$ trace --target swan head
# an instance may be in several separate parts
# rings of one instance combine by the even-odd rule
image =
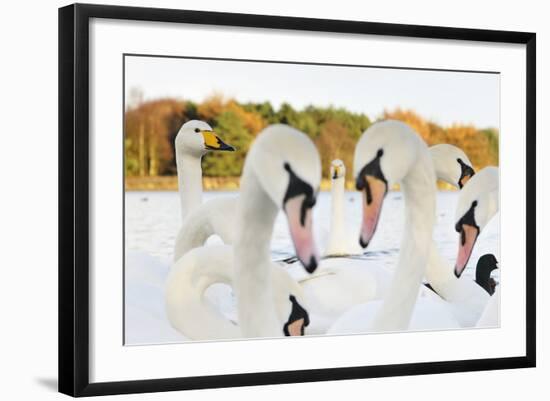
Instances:
[[[490,295],[494,294],[497,283],[490,275],[493,270],[498,269],[498,261],[493,254],[485,254],[479,258],[476,267],[476,277],[475,279],[476,283],[486,290]]]
[[[330,176],[333,181],[341,179],[345,179],[346,169],[344,164],[342,160],[338,159],[336,159],[331,162],[330,172]]]
[[[415,132],[407,125],[398,121],[389,120],[372,124],[363,134],[356,145],[354,160],[354,175],[356,179],[356,189],[362,192],[363,202],[363,218],[359,242],[362,247],[366,248],[375,233],[383,202],[390,186],[403,180],[416,160],[419,146],[426,146]]]
[[[442,180],[458,188],[462,189],[464,186],[475,173],[471,162],[466,154],[458,147],[448,144],[438,144],[429,148],[432,158],[437,178]]]
[[[303,291],[298,282],[291,277],[288,272],[279,266],[275,266],[272,270],[271,276],[272,280],[274,299],[275,304],[277,308],[278,317],[283,324],[283,334],[286,336],[300,336],[304,335],[305,329],[310,323],[309,315],[307,311],[304,307],[305,303]]]
[[[321,180],[321,166],[318,152],[312,141],[306,135],[291,127],[280,124],[266,127],[258,136],[248,154],[243,172],[252,171],[260,184],[269,197],[286,215],[292,240],[294,244],[297,256],[308,272],[313,272],[318,265],[319,257],[315,244],[313,233],[312,209],[315,204]]]
[[[206,122],[195,120],[191,120],[182,125],[175,139],[175,147],[177,153],[185,153],[193,155],[197,157],[201,157],[210,151],[235,151],[234,147],[223,142],[220,138]]]
[[[455,230],[459,235],[459,247],[454,272],[456,277],[460,277],[468,262],[479,234],[497,212],[499,208],[499,175],[498,168],[494,167],[486,167],[472,177],[460,192],[455,218]]]

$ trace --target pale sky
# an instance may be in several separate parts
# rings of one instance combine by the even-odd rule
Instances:
[[[499,127],[499,117],[500,79],[498,74],[482,73],[389,69],[366,67],[345,67],[251,62],[127,56],[125,62],[125,88],[127,102],[132,88],[140,88],[146,100],[162,97],[173,97],[199,102],[216,92],[241,102],[257,102],[270,101],[276,109],[284,102],[288,102],[297,110],[309,105],[342,107],[354,112],[365,113],[372,120],[380,116],[385,109],[393,110],[397,107],[414,110],[423,117],[445,126],[455,123],[473,124],[479,128]]]

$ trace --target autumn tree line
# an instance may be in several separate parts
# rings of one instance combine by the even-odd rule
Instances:
[[[321,156],[324,178],[328,177],[330,161],[336,158],[342,159],[347,167],[348,179],[352,179],[352,164],[355,145],[361,134],[373,123],[367,115],[348,111],[341,108],[308,106],[300,110],[294,109],[290,104],[284,103],[276,110],[269,102],[257,103],[241,103],[215,94],[200,103],[169,98],[140,102],[128,108],[125,113],[125,172],[127,177],[148,177],[171,176],[177,174],[174,152],[174,140],[182,124],[191,119],[207,121],[225,142],[237,147],[235,152],[211,152],[203,158],[203,175],[207,177],[239,177],[248,150],[256,135],[267,125],[278,123],[288,124],[307,134],[316,144]],[[477,169],[490,165],[498,165],[499,142],[497,129],[491,127],[483,128],[459,124],[443,127],[418,115],[414,111],[398,109],[384,112],[378,119],[397,119],[409,124],[430,145],[445,143],[454,144],[463,149]]]

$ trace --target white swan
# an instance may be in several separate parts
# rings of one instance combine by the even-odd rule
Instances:
[[[383,267],[371,264],[365,265],[365,260],[361,258],[361,249],[358,245],[353,246],[347,235],[348,231],[345,226],[345,165],[340,159],[332,160],[330,173],[331,181],[331,212],[329,239],[324,258],[320,262],[318,269],[314,274],[305,276],[301,270],[293,265],[288,265],[288,270],[299,283],[303,290],[310,317],[311,324],[307,329],[307,334],[324,334],[331,325],[345,312],[355,305],[381,298],[387,289],[391,280],[391,272]]]
[[[455,220],[457,229],[461,234],[461,238],[467,239],[467,243],[461,244],[460,256],[465,260],[460,272],[464,269],[478,234],[498,210],[498,169],[491,166],[482,170],[467,180],[459,195]],[[454,274],[452,268],[447,261],[442,258],[435,243],[432,243],[429,262],[426,272],[426,278],[432,287],[449,305],[455,317],[462,327],[474,327],[490,301],[491,297],[482,287],[472,280],[460,279],[455,266]],[[459,170],[455,165],[456,170],[454,176],[458,177],[458,170],[465,171],[462,165]],[[468,246],[468,253],[467,257],[463,254],[464,246]],[[478,219],[475,219],[474,212],[477,208]],[[452,149],[447,149],[448,155],[452,155]],[[458,147],[453,151],[459,156]],[[451,179],[447,182],[458,182]],[[447,159],[452,160],[455,156]],[[480,222],[479,226],[476,221]]]
[[[175,153],[177,168],[178,184],[180,200],[180,208],[182,220],[182,226],[178,232],[174,248],[174,260],[178,259],[188,250],[193,248],[198,241],[195,237],[199,236],[204,239],[200,244],[206,241],[211,234],[194,231],[190,238],[188,233],[198,217],[203,220],[202,225],[217,225],[213,229],[226,243],[230,243],[232,234],[231,229],[224,224],[224,219],[216,220],[216,210],[222,212],[232,206],[223,204],[224,201],[217,201],[219,207],[207,213],[196,214],[202,203],[202,172],[201,161],[203,156],[210,151],[234,151],[233,147],[225,143],[216,135],[208,124],[202,121],[192,120],[182,125],[175,139]],[[190,215],[194,216],[191,221],[187,221]]]
[[[331,182],[331,208],[329,240],[325,252],[325,256],[337,256],[348,255],[353,253],[347,240],[347,231],[345,227],[345,219],[344,215],[345,207],[345,181],[346,169],[344,164],[340,159],[336,159],[331,162],[330,174]]]
[[[210,336],[269,337],[287,334],[303,334],[303,328],[307,323],[307,314],[302,306],[299,288],[278,265],[270,261],[270,243],[275,217],[280,209],[284,210],[289,224],[290,233],[299,259],[308,271],[314,271],[319,260],[314,244],[312,232],[312,211],[321,176],[319,156],[311,140],[297,130],[284,125],[275,125],[267,128],[259,135],[248,153],[241,180],[241,191],[236,211],[235,241],[233,248],[223,247],[225,251],[218,253],[219,247],[205,247],[195,249],[187,253],[175,263],[169,278],[166,293],[167,314],[174,327],[186,335],[196,330],[199,337]],[[232,323],[205,304],[202,295],[206,285],[218,281],[229,281],[230,277],[236,295],[239,325],[236,329]],[[191,285],[193,274],[205,283],[188,295],[183,290]],[[188,312],[189,304],[195,304],[195,312]],[[228,275],[227,263],[233,267],[233,272]],[[208,268],[217,273],[208,277]],[[225,266],[223,276],[218,265]],[[202,322],[207,329],[201,330]]]
[[[429,260],[426,271],[426,278],[431,287],[447,302],[452,311],[454,316],[462,327],[471,327],[475,325],[489,300],[489,294],[472,280],[460,280],[454,275],[452,266],[440,255],[436,243],[432,241]],[[455,146],[446,144],[439,144],[429,148],[431,154],[437,178],[442,180],[458,188],[469,187],[472,192],[481,192],[485,190],[474,183],[478,180],[470,181],[475,173],[467,156],[462,150]]]
[[[166,312],[171,325],[177,330],[191,340],[228,340],[242,337],[241,331],[237,323],[222,313],[217,306],[208,301],[205,294],[210,285],[223,283],[234,287],[233,256],[233,250],[231,246],[223,245],[212,245],[207,247],[196,248],[185,254],[173,267],[168,277],[165,289],[165,296]],[[299,335],[309,323],[309,317],[304,308],[303,292],[299,285],[280,267],[276,265],[269,266],[271,294],[274,307],[274,312],[281,323],[281,334],[285,333],[285,327],[289,334]]]
[[[186,215],[197,208],[202,202],[202,170],[201,163],[202,157],[210,151],[235,151],[233,147],[225,143],[218,137],[207,123],[197,120],[191,120],[182,125],[175,139],[175,152],[180,200],[182,223],[185,219]]]
[[[435,171],[437,178],[444,181],[457,188],[461,189],[475,173],[473,166],[468,157],[461,149],[453,145],[447,144],[438,144],[429,148],[434,165]]]
[[[363,195],[363,218],[359,241],[363,247],[367,247],[376,230],[383,201],[390,185],[396,182],[400,182],[405,201],[405,220],[403,236],[398,263],[389,289],[382,300],[359,305],[347,312],[330,328],[329,333],[334,334],[354,332],[399,331],[422,328],[427,322],[422,319],[429,312],[430,320],[444,327],[457,327],[458,323],[454,319],[444,302],[431,299],[427,297],[419,297],[419,290],[429,256],[435,217],[436,179],[432,160],[426,144],[406,124],[395,121],[387,121],[374,124],[362,135],[356,147],[354,168],[357,189],[361,190]]]
[[[477,322],[476,326],[481,328],[486,327],[497,327],[500,323],[500,286],[496,286],[496,288],[485,308],[482,314]],[[484,256],[479,260],[486,258],[484,263],[487,263],[487,270],[492,270],[497,267],[496,265],[498,262],[492,253]],[[485,271],[485,278],[489,274]],[[486,290],[490,291],[490,287]]]
[[[235,213],[238,203],[239,196],[221,196],[208,200],[200,205],[188,215],[179,231],[175,242],[173,260],[176,261],[190,250],[204,245],[211,235],[218,235],[226,245],[230,245],[234,243],[235,229]]]
[[[454,272],[457,277],[460,277],[470,257],[476,241],[480,233],[492,218],[499,211],[499,168],[491,166],[483,169],[474,175],[460,193],[455,216],[455,229],[459,234],[459,247]]]

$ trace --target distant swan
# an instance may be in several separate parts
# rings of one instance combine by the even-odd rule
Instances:
[[[330,211],[330,227],[328,243],[324,253],[325,256],[344,256],[352,254],[357,254],[361,253],[361,249],[357,246],[355,242],[352,244],[348,235],[348,231],[345,225],[345,192],[346,170],[345,165],[341,159],[336,159],[331,162],[330,174],[331,182],[331,194],[330,198],[331,202]]]
[[[246,159],[241,180],[241,192],[235,213],[236,217],[234,247],[213,246],[198,248],[187,253],[175,263],[169,277],[166,292],[166,304],[168,317],[173,326],[185,335],[191,336],[190,331],[198,331],[194,335],[201,337],[272,337],[304,333],[304,328],[309,322],[299,286],[276,264],[270,261],[270,243],[275,217],[281,208],[285,213],[289,224],[290,234],[298,257],[306,270],[312,272],[316,269],[319,260],[313,240],[312,215],[321,176],[319,155],[311,140],[299,131],[284,125],[272,125],[260,133],[251,148]],[[231,282],[237,298],[238,328],[206,304],[202,296],[206,285],[217,281]],[[201,283],[193,283],[194,272],[198,272],[197,278]],[[209,269],[216,272],[212,277],[207,276]],[[188,295],[185,289],[198,287]],[[220,268],[225,269],[225,275],[219,276]],[[232,269],[228,269],[227,264],[232,264]]]

